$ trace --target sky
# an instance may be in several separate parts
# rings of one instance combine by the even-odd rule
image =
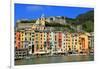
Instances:
[[[26,19],[31,19],[29,20],[34,19],[40,18],[43,13],[45,17],[54,16],[65,16],[69,18],[75,18],[80,14],[85,13],[91,10],[95,10],[93,8],[89,8],[77,7],[61,6],[57,6],[43,5],[28,4],[18,4],[16,3],[14,7],[15,7],[14,11],[16,12],[14,12],[15,18],[15,24],[17,20]]]

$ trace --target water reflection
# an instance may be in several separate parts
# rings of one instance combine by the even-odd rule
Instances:
[[[75,55],[73,56],[64,56],[50,57],[45,57],[37,58],[29,59],[17,60],[15,61],[15,65],[24,65],[35,64],[39,64],[50,63],[54,63],[67,62],[73,62],[86,61],[93,61],[94,60],[94,56],[93,55],[89,55],[81,56],[83,55],[79,56]]]

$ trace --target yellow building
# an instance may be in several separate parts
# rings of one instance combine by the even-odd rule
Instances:
[[[28,29],[21,32],[21,44],[23,47],[24,48],[28,48],[28,46],[31,42],[31,30]]]
[[[71,39],[72,43],[71,42],[72,46],[72,50],[74,53],[78,53],[79,47],[78,43],[79,45],[79,34],[77,33],[71,33],[71,37],[72,41]]]
[[[25,38],[25,31],[24,30],[20,30],[20,42],[21,48],[24,48],[24,44]]]
[[[88,42],[88,35],[85,33],[68,33],[67,31],[66,36],[66,47],[68,52],[81,53],[79,52],[86,53],[88,50],[88,45],[89,47]]]
[[[72,49],[72,40],[71,33],[68,33],[67,31],[66,36],[66,49],[67,51],[71,51]]]

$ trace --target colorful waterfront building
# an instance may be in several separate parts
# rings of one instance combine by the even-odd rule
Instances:
[[[66,48],[66,34],[61,32],[62,31],[56,31],[54,34],[54,38],[53,36],[54,40],[53,38],[54,42],[54,45],[53,46],[55,51],[60,52],[66,52],[67,51]]]
[[[83,53],[87,52],[88,48],[88,35],[85,33],[68,33],[67,31],[66,38],[66,43],[67,51],[70,52],[74,53],[78,53],[82,52]]]
[[[23,48],[25,48],[25,30],[20,30],[20,46]]]
[[[47,32],[47,43],[46,41],[47,45],[47,49],[50,49],[50,32]]]
[[[62,50],[62,32],[61,31],[57,31],[56,33],[55,31],[55,45],[56,51],[61,52]]]
[[[46,52],[47,48],[47,31],[44,31],[44,49]]]
[[[52,51],[53,52],[55,48],[55,33],[54,32],[50,32],[50,47]]]
[[[31,33],[31,44],[29,45],[30,51],[30,53],[34,53],[34,47],[35,41],[34,43],[35,37],[35,32],[32,28]]]
[[[35,31],[34,35],[35,33],[34,42],[34,51],[37,52],[44,51],[44,32],[40,32],[36,31]]]
[[[40,33],[40,51],[44,51],[44,32],[42,30]]]
[[[15,47],[18,49],[22,47],[20,45],[21,39],[20,40],[21,33],[17,31],[16,33],[15,31]]]
[[[72,46],[72,52],[74,53],[78,53],[79,47],[78,43],[79,45],[79,34],[77,33],[71,33],[71,37],[72,41],[71,39],[72,43],[71,42]]]
[[[58,45],[60,49],[62,46],[62,32],[58,32]]]
[[[68,51],[66,49],[66,37],[65,33],[62,33],[62,51],[64,52]]]
[[[68,52],[72,51],[72,38],[71,33],[67,32],[66,33],[66,49]]]
[[[88,36],[85,32],[84,34],[80,34],[79,37],[79,52],[84,53],[88,52],[89,46],[88,40]]]
[[[24,40],[25,44],[25,47],[23,48],[28,48],[28,45],[31,44],[31,29],[26,29],[25,32],[25,42]]]
[[[55,32],[55,51],[57,51],[58,47],[58,34],[59,33]]]

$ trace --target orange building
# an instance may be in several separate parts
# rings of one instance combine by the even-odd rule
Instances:
[[[66,36],[66,47],[67,51],[75,52],[80,53],[80,52],[84,53],[88,51],[88,45],[89,47],[88,40],[88,35],[85,33],[68,33],[67,31]]]
[[[20,39],[21,33],[20,32],[16,32],[15,35],[15,47],[19,49],[20,47],[21,49],[20,44]]]
[[[89,47],[88,42],[88,35],[84,34],[81,34],[79,37],[79,47],[80,47],[79,51],[84,53],[85,52],[89,51],[88,50],[88,45]]]

